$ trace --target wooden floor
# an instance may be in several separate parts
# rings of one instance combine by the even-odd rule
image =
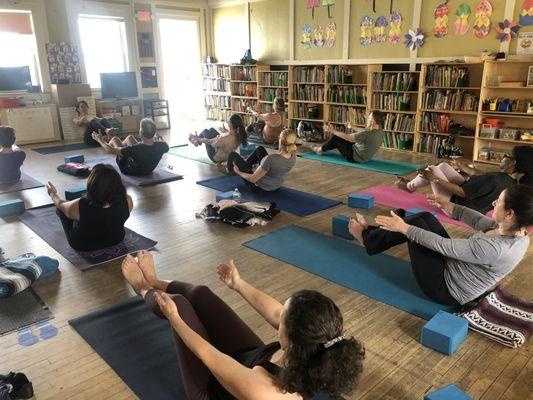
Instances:
[[[533,398],[533,348],[531,341],[519,349],[509,349],[472,332],[453,357],[444,356],[419,344],[419,334],[424,320],[244,247],[241,243],[291,224],[296,224],[329,234],[331,216],[352,211],[344,205],[304,218],[296,217],[283,212],[267,226],[238,229],[219,223],[208,223],[195,217],[194,213],[215,199],[215,191],[195,184],[195,180],[219,175],[214,167],[167,154],[162,162],[185,176],[184,180],[147,188],[127,188],[136,205],[126,226],[159,242],[154,254],[158,273],[165,279],[176,279],[209,285],[219,295],[267,342],[275,340],[275,333],[242,299],[218,282],[215,269],[218,262],[235,259],[244,279],[283,302],[294,291],[305,288],[320,290],[336,302],[344,314],[346,331],[364,343],[367,353],[361,384],[352,399],[422,399],[424,394],[446,384],[453,383],[467,391],[472,398],[485,400]],[[82,272],[59,255],[40,238],[15,218],[0,219],[0,245],[11,258],[27,251],[60,259],[60,272],[51,278],[37,282],[34,287],[56,316],[52,323],[60,330],[56,337],[27,348],[18,345],[16,332],[0,338],[0,373],[12,370],[25,372],[33,382],[37,399],[132,399],[136,397],[113,371],[68,324],[68,320],[121,301],[133,295],[121,276],[118,263],[111,263]],[[286,180],[286,186],[344,200],[348,194],[376,184],[393,183],[393,176],[299,158],[295,167]],[[77,179],[55,171],[66,152],[44,156],[27,150],[26,171],[42,182],[53,180],[60,192],[80,185]],[[532,249],[505,282],[510,291],[528,300],[533,300]],[[50,203],[44,187],[15,194],[0,195],[0,200],[20,195],[30,207]],[[382,150],[379,155],[386,158],[418,162],[434,162],[434,158]],[[465,236],[469,231],[450,225],[452,236]],[[372,217],[386,210],[378,205],[365,215]],[[86,157],[102,154],[98,148],[84,151]],[[390,253],[407,259],[406,247]]]

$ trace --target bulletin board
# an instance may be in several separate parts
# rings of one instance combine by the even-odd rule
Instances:
[[[215,56],[220,63],[234,63],[239,61],[243,56],[245,52],[249,47],[246,8],[246,4],[240,4],[233,6],[212,8],[213,26],[213,40]]]
[[[268,0],[270,1],[252,2],[249,5],[250,9],[251,41],[252,56],[262,62],[267,62],[275,60],[288,60],[290,55],[289,26],[289,7],[290,3],[286,0]]]

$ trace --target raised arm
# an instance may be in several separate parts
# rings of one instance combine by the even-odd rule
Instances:
[[[354,143],[356,142],[356,138],[354,134],[350,134],[339,131],[333,128],[331,124],[326,124],[328,125],[324,125],[324,132],[328,132],[345,140]]]
[[[107,154],[115,155],[119,157],[123,157],[122,151],[123,147],[120,148],[111,146],[103,140],[103,135],[98,133],[94,132],[92,134],[92,138],[99,143],[99,144]]]
[[[283,309],[283,305],[272,297],[260,291],[242,279],[232,259],[228,264],[220,264],[217,268],[217,270],[220,280],[230,288],[236,291],[271,325],[276,329],[279,329],[280,316]]]
[[[481,174],[484,172],[474,167],[470,167],[469,165],[465,164],[460,160],[452,160],[451,164],[454,168],[464,172],[465,173],[470,176]]]
[[[478,231],[486,231],[497,226],[494,220],[474,210],[453,203],[437,195],[432,194],[427,196],[429,202],[438,206],[451,215],[455,219],[463,222]]]
[[[48,193],[56,207],[65,214],[66,217],[70,219],[80,221],[79,206],[79,198],[71,201],[65,201],[58,195],[57,190],[54,185],[49,181],[46,186]]]

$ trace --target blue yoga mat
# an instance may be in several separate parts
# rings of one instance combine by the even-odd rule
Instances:
[[[69,323],[78,333],[106,362],[140,399],[149,399],[168,400],[185,399],[186,395],[184,391],[179,367],[172,338],[172,332],[168,322],[153,315],[140,297],[136,296],[123,302],[69,321]]]
[[[373,158],[365,163],[348,162],[337,150],[325,151],[322,155],[318,155],[312,152],[300,154],[299,156],[303,158],[341,165],[348,166],[354,168],[369,170],[396,175],[403,175],[411,173],[425,166],[422,164],[414,164],[377,158]]]
[[[243,244],[245,246],[319,276],[400,309],[428,320],[440,310],[451,312],[457,311],[452,307],[439,304],[434,302],[425,296],[419,287],[413,275],[410,263],[400,259],[383,254],[373,256],[369,256],[362,247],[346,241],[297,226],[291,225]]]
[[[70,151],[83,150],[87,149],[96,148],[93,146],[89,146],[84,143],[76,143],[72,144],[68,144],[60,145],[46,147],[36,148],[31,149],[40,154],[45,155],[63,152]]]
[[[250,190],[239,176],[224,176],[198,181],[197,184],[223,192],[233,191],[237,187],[241,193],[244,200],[255,201],[262,201],[275,202],[280,209],[298,216],[307,216],[341,204],[341,202],[316,195],[288,188],[283,187],[276,191],[266,194],[255,194]]]

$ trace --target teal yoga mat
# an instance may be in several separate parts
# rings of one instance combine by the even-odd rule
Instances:
[[[214,164],[207,155],[206,150],[204,145],[196,147],[193,145],[186,145],[182,146],[171,147],[169,150],[169,154],[178,156],[196,161],[207,164]]]
[[[354,163],[346,161],[338,151],[333,150],[325,152],[321,155],[318,155],[312,152],[300,154],[299,157],[330,163],[379,172],[396,175],[403,175],[414,172],[418,169],[425,166],[422,164],[415,164],[403,162],[387,160],[386,159],[374,158],[365,163]]]
[[[383,254],[372,256],[368,256],[364,248],[353,243],[294,225],[292,225],[247,242],[243,245],[257,251],[351,289],[402,310],[428,320],[440,310],[451,312],[457,311],[452,307],[435,303],[423,294],[414,277],[409,262]]]

